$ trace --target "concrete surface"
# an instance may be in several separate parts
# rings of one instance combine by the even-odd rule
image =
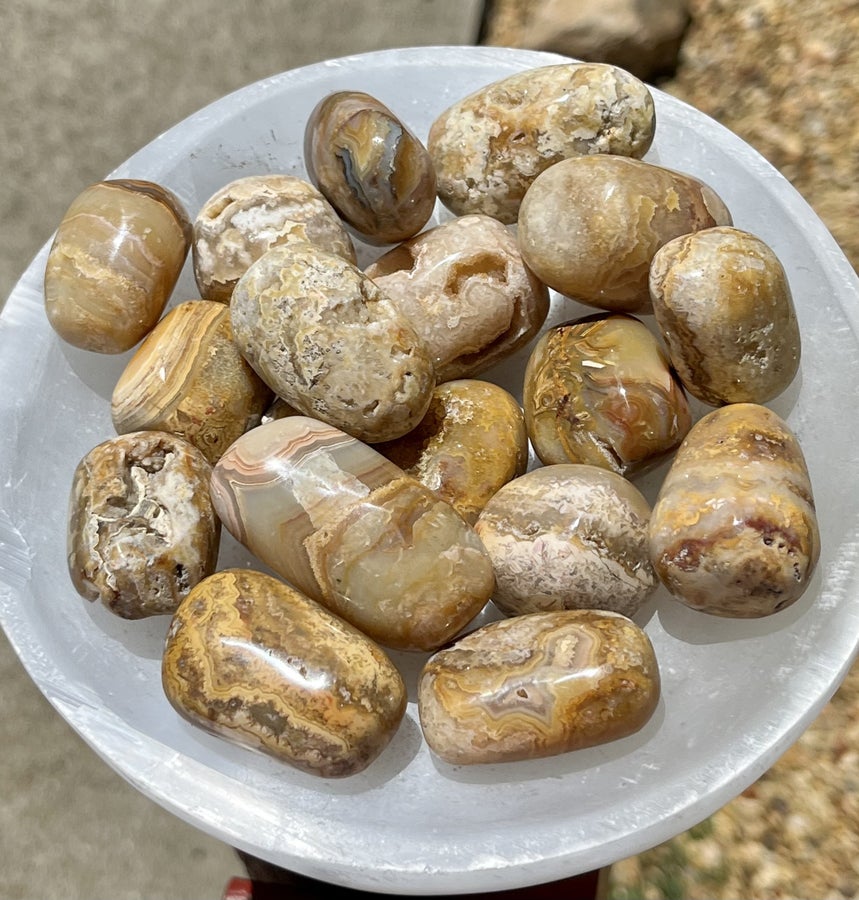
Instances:
[[[48,240],[72,199],[87,185],[100,179],[141,146],[196,109],[230,91],[271,74],[323,59],[385,47],[475,43],[482,4],[479,0],[240,0],[230,3],[199,0],[5,0],[0,8],[0,167],[5,174],[0,199],[0,298],[4,299],[43,243]],[[244,873],[234,850],[177,819],[141,795],[104,764],[66,725],[29,679],[4,636],[0,635],[0,780],[0,900],[219,900],[228,877]]]

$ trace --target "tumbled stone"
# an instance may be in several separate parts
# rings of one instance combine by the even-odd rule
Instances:
[[[732,224],[729,211],[712,188],[692,176],[636,159],[603,155],[563,160],[536,177],[524,198],[520,210],[518,232],[520,248],[526,264],[551,288],[584,304],[618,312],[650,312],[649,269],[655,252],[674,237],[712,226]]]
[[[427,346],[391,301],[365,274],[344,259],[308,244],[286,244],[268,250],[239,280],[231,298],[230,311],[234,337],[243,356],[275,393],[302,414],[319,418],[366,442],[395,439],[415,427],[427,410],[435,383],[433,363]]]
[[[515,223],[522,198],[536,176],[562,159],[592,154],[617,154],[639,158],[649,149],[654,134],[655,114],[652,97],[646,85],[624,70],[607,64],[573,62],[540,67],[511,75],[477,90],[445,110],[431,126],[427,145],[436,170],[440,200],[456,214],[483,213],[508,224]]]
[[[439,381],[476,376],[516,352],[537,334],[549,311],[548,290],[523,263],[514,234],[497,220],[481,214],[455,218],[400,244],[364,269],[411,323],[430,349]]]
[[[193,586],[216,569],[221,529],[209,495],[210,464],[199,450],[179,436],[155,431],[142,431],[110,438],[93,448],[83,457],[74,471],[68,515],[67,549],[70,578],[79,594],[87,600],[98,601],[121,618],[137,619],[155,615],[172,614]]]
[[[227,569],[200,582],[175,612],[167,637],[162,660],[162,685],[171,705],[188,721],[231,742],[257,749],[313,775],[330,778],[353,775],[367,768],[379,755],[396,732],[406,708],[406,689],[396,668],[380,648],[347,623],[271,575],[248,569]]]
[[[638,489],[622,476],[601,467],[573,464],[557,464],[534,469],[503,486],[488,502],[474,526],[492,560],[497,582],[492,601],[506,616],[565,609],[604,609],[632,617],[655,589],[657,583],[649,557],[648,535],[649,505]]]
[[[778,257],[767,244],[755,235],[733,227],[715,227],[679,237],[665,244],[653,257],[649,283],[654,314],[672,363],[690,394],[713,406],[736,402],[764,403],[778,395],[791,383],[799,367],[801,351],[800,333],[787,275]]]
[[[711,411],[695,424],[680,447],[660,489],[649,526],[650,553],[659,578],[676,598],[692,608],[716,615],[741,618],[763,617],[784,609],[796,602],[808,587],[819,556],[820,541],[811,483],[801,447],[788,425],[774,412],[758,404],[736,403]]]
[[[552,327],[541,336],[530,355],[524,374],[523,404],[529,439],[543,464],[582,463],[601,466],[626,476],[639,473],[677,447],[691,426],[692,419],[685,393],[655,335],[639,320],[629,315],[601,314]]]
[[[191,240],[191,224],[181,203],[171,191],[153,182],[129,179],[104,181],[88,187],[74,200],[59,225],[48,256],[44,281],[45,307],[49,323],[65,342],[82,349],[111,354],[129,350],[153,328],[163,311],[181,272]]]
[[[433,753],[453,765],[507,762],[546,757],[609,742],[639,731],[652,716],[660,696],[660,677],[656,657],[647,635],[627,617],[605,611],[572,610],[524,615],[486,625],[431,656],[421,672],[418,689],[419,715],[423,733]]]
[[[228,303],[236,282],[252,263],[273,246],[293,241],[310,242],[355,264],[355,250],[350,237],[332,206],[312,184],[295,176],[274,173],[248,176],[234,180],[217,191],[204,203],[193,223],[192,255],[196,282],[202,298]]]
[[[492,383],[474,379],[461,379],[444,383],[435,389],[427,414],[415,429],[395,441],[375,445],[377,450],[453,506],[469,524],[473,524],[488,501],[504,484],[524,473],[528,462],[528,440],[523,413],[515,398],[504,389]]]
[[[436,176],[429,154],[419,139],[392,111],[373,96],[360,91],[340,91],[327,95],[313,110],[306,125],[304,147],[304,160],[310,179],[326,197],[346,223],[364,239],[377,244],[395,243],[407,239],[420,231],[430,218],[436,202]]]
[[[216,512],[232,535],[288,582],[383,645],[404,650],[432,650],[447,641],[477,615],[489,599],[494,581],[491,562],[473,530],[451,506],[369,446],[320,421],[292,415],[260,426],[239,437],[214,467],[211,490]]]
[[[146,430],[158,430],[180,435],[201,450],[210,463],[214,463],[233,440],[250,428],[259,424],[263,413],[272,401],[272,392],[242,357],[234,341],[227,305],[214,301],[196,300],[179,304],[164,316],[132,356],[114,388],[111,406],[112,419],[118,433]]]

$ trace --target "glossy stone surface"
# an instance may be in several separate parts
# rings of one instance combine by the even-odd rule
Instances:
[[[436,202],[436,177],[432,162],[424,145],[398,117],[375,97],[359,91],[340,91],[327,95],[312,111],[305,129],[304,160],[309,177],[331,203],[345,222],[367,241],[380,244],[394,243],[407,239],[420,231],[430,218]]]
[[[560,464],[537,468],[503,486],[488,502],[474,526],[493,562],[497,583],[492,602],[507,616],[566,609],[602,609],[633,616],[657,586],[648,553],[648,524],[651,509],[642,494],[624,477],[605,469],[590,465]]]
[[[149,332],[160,317],[179,276],[190,245],[191,224],[179,199],[163,186],[141,180],[109,180],[87,187],[72,203],[59,225],[49,253],[44,280],[45,308],[49,322],[62,339],[78,348],[105,353],[121,353],[131,348]]]
[[[660,698],[660,675],[649,637],[629,619],[609,612],[590,610],[534,613],[488,624],[430,657],[419,679],[419,713],[423,733],[433,753],[452,765],[495,763],[546,757],[609,742],[634,733],[648,722]]]
[[[362,771],[376,759],[396,732],[406,708],[406,689],[396,668],[381,649],[354,628],[276,578],[252,569],[229,569],[214,574],[197,585],[175,613],[166,639],[162,667],[162,685],[174,709],[194,724],[238,744],[260,750],[315,776],[346,777]]]
[[[228,303],[236,282],[252,263],[273,246],[292,241],[309,242],[354,263],[356,258],[351,238],[333,208],[315,186],[296,176],[276,174],[248,176],[234,180],[217,191],[204,203],[193,224],[192,252],[195,278],[202,298]]]
[[[435,390],[427,413],[415,429],[395,441],[376,445],[377,450],[453,506],[469,524],[473,524],[489,499],[506,483],[525,472],[528,461],[528,440],[522,410],[512,395],[495,384],[475,379],[461,379],[440,384]]]
[[[808,586],[820,554],[820,538],[809,475],[799,442],[789,427],[776,413],[759,404],[737,403],[709,412],[694,425],[676,455],[655,503],[649,529],[651,553],[656,572],[669,591],[686,605],[715,615],[743,618],[762,617],[786,608],[799,599]]]
[[[227,305],[214,301],[196,300],[179,304],[163,317],[133,355],[114,388],[111,409],[114,426],[119,434],[141,430],[159,430],[179,435],[198,447],[213,464],[234,439],[258,423],[272,399],[272,392],[242,357],[234,341]]]
[[[504,359],[529,342],[543,325],[549,310],[548,290],[522,262],[515,235],[497,220],[483,215],[470,215],[453,219],[422,233],[391,250],[366,268],[365,272],[386,293],[430,347],[439,381],[476,376]]]
[[[226,528],[254,554],[302,592],[321,603],[381,644],[401,650],[432,650],[443,644],[475,617],[489,599],[494,582],[491,563],[476,534],[450,505],[367,445],[322,422],[302,416],[290,416],[253,429],[237,440],[214,467],[211,490],[215,507]]]
[[[692,420],[686,396],[659,342],[643,322],[629,315],[603,314],[548,328],[535,345],[524,372],[523,405],[529,437],[540,460],[545,464],[574,462],[602,466],[627,477],[641,471],[675,448],[689,430]]]
[[[689,393],[712,406],[736,402],[764,403],[781,393],[792,382],[800,363],[801,337],[786,272],[773,250],[754,234],[732,227],[716,227],[679,237],[665,244],[654,256],[650,272],[650,291],[654,313],[672,362]]]
[[[541,280],[559,292],[585,304],[617,312],[650,312],[649,268],[655,252],[672,238],[708,227],[731,224],[730,214],[723,202],[710,187],[694,177],[636,159],[602,155],[563,160],[538,176],[529,189],[520,208],[518,235],[523,259]]]
[[[414,428],[426,412],[435,383],[432,359],[424,342],[387,296],[362,272],[340,257],[307,244],[285,244],[267,251],[240,279],[229,302],[234,337],[243,356],[273,391],[301,413],[319,418],[364,441],[373,442],[394,439]]]
[[[641,158],[652,142],[656,122],[652,97],[646,85],[622,69],[599,63],[568,63],[541,67],[505,77],[456,102],[436,119],[430,130],[427,145],[437,172],[439,199],[456,214],[484,213],[508,224],[516,222],[519,206],[527,189],[538,174],[563,159],[593,154],[615,154]]]
[[[193,586],[216,569],[221,527],[209,496],[210,465],[200,451],[180,437],[162,432],[147,431],[118,436],[96,446],[85,455],[74,471],[68,514],[67,548],[69,573],[76,589],[86,600],[102,602],[110,611],[125,619],[172,613]]]

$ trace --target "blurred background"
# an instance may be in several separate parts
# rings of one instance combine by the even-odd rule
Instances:
[[[242,0],[232,3],[108,0],[4,0],[0,17],[0,120],[3,126],[0,159],[6,180],[0,195],[0,298],[5,298],[78,193],[183,117],[232,90],[280,71],[327,58],[395,46],[481,43],[538,48],[618,63],[717,118],[757,148],[792,181],[832,231],[854,266],[859,262],[859,121],[855,113],[859,81],[859,3],[851,0],[478,0]],[[139,794],[97,758],[47,704],[0,635],[0,899],[218,900],[229,877],[244,871],[232,849],[188,826]],[[859,687],[855,670],[812,727],[761,780],[714,817],[659,848],[613,866],[609,888],[612,898],[845,898],[859,896]]]

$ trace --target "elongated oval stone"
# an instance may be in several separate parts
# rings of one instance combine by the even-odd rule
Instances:
[[[231,534],[299,590],[320,602],[380,643],[401,650],[432,650],[445,643],[473,619],[489,599],[494,582],[491,562],[471,526],[447,503],[373,449],[325,423],[302,416],[290,416],[261,426],[240,437],[214,466],[211,491],[216,511]]]
[[[678,450],[657,497],[649,527],[650,552],[656,572],[673,596],[692,608],[720,616],[750,618],[766,616],[789,607],[800,598],[808,587],[819,557],[820,539],[810,479],[800,444],[788,425],[777,414],[760,404],[736,403],[714,410],[697,421]]]
[[[213,465],[223,452],[239,435],[258,424],[273,398],[272,392],[242,357],[234,341],[227,305],[214,301],[196,300],[179,304],[163,317],[132,356],[114,388],[111,406],[112,419],[118,434],[141,430],[159,430],[179,435],[194,444]]]
[[[656,657],[647,635],[629,619],[607,611],[569,610],[526,615],[488,624],[433,655],[422,669],[418,689],[419,715],[423,733],[432,751],[447,763],[458,765],[505,762],[547,757],[608,742],[635,733],[650,719],[660,696],[660,678]]]
[[[89,186],[73,201],[58,228],[49,253],[44,279],[45,307],[49,323],[66,342],[82,349],[105,353],[121,353],[131,348],[153,328],[163,311],[181,271],[191,242],[191,225],[184,207],[172,192],[158,184],[140,180],[109,180]]]
[[[330,778],[354,775],[373,763],[396,732],[406,709],[406,690],[399,672],[381,649],[353,627],[276,578],[254,570],[228,569],[212,575],[196,586],[175,613],[166,640],[162,663],[162,685],[171,705],[191,723],[235,743],[257,749],[313,775]]]

